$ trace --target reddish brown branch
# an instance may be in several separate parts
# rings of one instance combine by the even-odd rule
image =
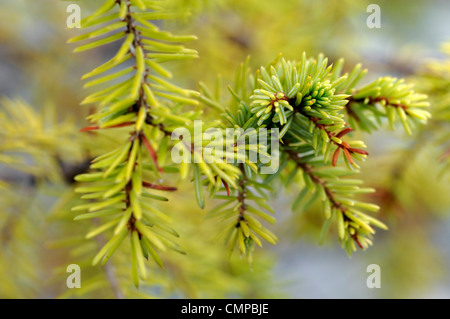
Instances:
[[[321,180],[317,175],[315,175],[311,166],[305,163],[301,162],[297,154],[293,151],[289,149],[288,153],[291,159],[296,163],[297,167],[301,168],[311,179],[314,183],[318,185],[324,189],[326,196],[332,205],[334,207],[341,211],[344,221],[348,221],[350,220],[345,213],[347,209],[344,205],[337,200],[332,190],[326,185],[326,181]],[[360,248],[364,250],[363,246],[360,242],[356,233],[351,237]],[[337,151],[340,149],[338,147]]]
[[[358,117],[352,108],[352,104],[357,103],[363,103],[367,105],[372,105],[376,103],[384,101],[385,102],[387,106],[389,106],[397,108],[401,108],[406,112],[404,113],[408,114],[408,109],[406,105],[399,103],[391,103],[389,99],[390,98],[380,96],[378,97],[368,97],[364,98],[356,99],[351,96],[351,97],[348,98],[348,102],[345,107],[347,112],[349,116],[354,118],[355,120],[359,121]],[[368,103],[364,103],[364,102],[367,98],[368,99]]]
[[[151,158],[159,172],[162,173],[163,171],[163,170],[159,165],[158,163],[156,151],[153,148],[148,140],[144,134],[140,134],[142,142],[143,141],[145,146],[148,151]]]
[[[360,242],[356,233],[355,234],[351,236],[353,240],[354,240],[361,250],[364,250],[364,248],[362,244]]]
[[[238,211],[239,213],[237,220],[237,222],[236,227],[240,227],[240,222],[242,221],[246,222],[244,215],[245,215],[246,207],[245,201],[246,197],[246,184],[247,180],[244,169],[242,164],[240,164],[240,168],[243,175],[243,176],[239,181],[239,188],[238,192],[237,199],[240,204]]]
[[[222,182],[226,190],[227,194],[227,196],[230,196],[231,192],[229,186],[226,182],[227,181],[222,180]]]
[[[120,124],[119,124],[102,128],[103,129],[105,129],[116,128],[129,126],[134,124],[134,122],[125,122]],[[79,130],[80,132],[84,132],[96,130],[98,130],[101,128],[98,126],[88,126]]]
[[[346,209],[341,203],[336,200],[334,194],[331,189],[330,190],[326,184],[326,181],[321,180],[317,175],[315,175],[313,171],[311,166],[305,163],[301,162],[299,157],[298,156],[294,151],[290,150],[289,149],[288,153],[291,159],[296,163],[297,167],[301,168],[311,179],[314,183],[322,187],[324,190],[327,197],[333,206],[334,207],[345,213]],[[345,214],[343,218],[346,218]]]
[[[361,149],[351,148],[349,144],[344,141],[340,143],[332,139],[334,137],[339,139],[343,136],[353,131],[353,128],[348,127],[336,134],[329,131],[326,124],[319,123],[320,119],[316,117],[308,117],[314,124],[318,128],[324,131],[327,135],[331,142],[338,146],[333,155],[332,164],[334,166],[336,166],[340,149],[342,149],[345,156],[350,164],[354,164],[351,154],[354,153],[358,153],[364,155],[369,155],[367,151]]]
[[[144,181],[143,180],[142,184],[144,187],[149,188],[155,189],[157,190],[168,191],[172,192],[177,190],[177,188],[175,187],[160,185]]]

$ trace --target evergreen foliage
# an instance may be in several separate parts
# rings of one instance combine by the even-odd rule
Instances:
[[[359,246],[362,250],[371,245],[375,227],[387,229],[384,224],[366,213],[378,211],[379,206],[353,198],[358,194],[369,193],[374,189],[360,187],[361,180],[343,178],[359,168],[357,161],[365,160],[368,154],[362,141],[348,141],[343,137],[358,128],[368,131],[378,128],[385,117],[393,127],[399,121],[409,134],[413,123],[425,122],[431,116],[424,108],[429,105],[425,95],[413,92],[412,86],[394,78],[384,77],[361,87],[356,87],[367,71],[356,65],[350,73],[342,74],[343,59],[331,66],[323,54],[314,59],[302,55],[300,61],[287,61],[280,56],[268,66],[259,68],[254,75],[249,75],[248,60],[239,69],[234,87],[228,87],[234,99],[229,107],[213,97],[204,85],[201,93],[178,87],[170,81],[171,75],[160,63],[197,57],[197,52],[180,46],[177,42],[192,40],[193,36],[176,36],[161,30],[151,21],[172,18],[175,14],[165,9],[161,3],[152,1],[116,1],[110,0],[82,22],[83,27],[88,28],[102,23],[106,25],[73,38],[69,42],[92,40],[76,48],[75,52],[92,49],[122,39],[120,48],[115,56],[82,78],[97,77],[85,84],[85,88],[102,86],[85,99],[82,103],[99,105],[100,109],[88,117],[93,125],[81,130],[120,129],[128,136],[122,145],[93,159],[90,173],[78,175],[75,180],[85,183],[76,189],[88,203],[76,206],[72,210],[86,212],[77,216],[76,220],[100,217],[104,222],[88,234],[88,238],[113,230],[107,242],[93,259],[93,264],[105,264],[127,237],[129,241],[134,285],[139,286],[139,273],[144,280],[147,276],[146,259],[150,258],[161,265],[159,253],[171,249],[184,253],[172,237],[179,234],[168,225],[169,217],[153,205],[154,201],[167,201],[166,197],[155,194],[152,190],[175,191],[174,187],[154,183],[161,175],[175,170],[167,157],[174,143],[169,139],[180,125],[192,133],[194,120],[201,118],[199,111],[187,109],[202,102],[223,114],[203,130],[216,124],[222,127],[219,134],[226,137],[226,128],[240,128],[244,135],[234,137],[246,139],[245,129],[276,128],[280,131],[282,175],[286,170],[302,190],[295,200],[294,208],[298,207],[306,195],[313,194],[307,203],[321,199],[325,219],[322,238],[334,222],[340,241],[349,254]],[[275,223],[274,211],[265,201],[268,182],[276,178],[277,173],[263,180],[256,165],[247,161],[251,150],[265,156],[270,155],[271,149],[261,149],[255,144],[247,146],[243,163],[226,163],[222,154],[210,154],[185,142],[179,142],[184,158],[178,172],[185,178],[192,172],[199,206],[204,207],[203,185],[207,185],[212,195],[225,190],[227,195],[214,195],[225,202],[209,213],[228,221],[223,234],[232,252],[235,246],[250,259],[254,245],[263,246],[260,237],[273,245],[278,238],[260,221]],[[241,153],[237,141],[231,153]],[[350,171],[338,165],[340,157]],[[104,74],[113,68],[113,73]]]
[[[274,227],[280,214],[270,199],[283,193],[296,216],[312,212],[320,227],[319,244],[325,242],[330,233],[349,255],[372,246],[376,230],[395,229],[399,237],[408,235],[397,213],[416,212],[428,204],[441,205],[439,190],[446,186],[450,164],[448,139],[450,60],[432,62],[415,76],[407,79],[383,76],[370,81],[364,80],[369,71],[358,64],[351,67],[333,56],[299,54],[291,60],[281,54],[268,64],[255,69],[253,59],[248,58],[237,66],[234,81],[224,89],[220,75],[214,88],[207,80],[216,70],[227,66],[205,64],[193,75],[189,60],[199,59],[199,52],[184,45],[195,46],[196,36],[170,33],[163,21],[171,21],[177,29],[189,19],[188,8],[199,14],[211,4],[200,1],[120,0],[102,0],[95,3],[96,10],[82,21],[83,33],[68,40],[80,62],[86,51],[97,53],[107,48],[113,53],[109,59],[83,76],[86,96],[81,103],[89,113],[87,126],[82,127],[67,116],[59,118],[60,108],[48,102],[43,109],[36,109],[19,99],[0,101],[0,165],[22,172],[21,181],[0,179],[0,242],[6,249],[0,256],[0,297],[38,296],[43,274],[33,271],[47,249],[65,248],[70,260],[77,260],[87,279],[80,290],[67,290],[60,297],[183,297],[200,298],[232,296],[256,298],[278,297],[276,290],[266,291],[278,283],[268,272],[274,264],[266,244],[277,245],[279,234]],[[413,136],[410,147],[389,156],[383,185],[367,177],[378,172],[367,172],[364,161],[377,165],[369,153],[373,142],[366,135],[389,127]],[[442,183],[430,188],[431,196],[416,207],[412,198],[420,192],[419,182],[430,184],[424,175],[437,169]],[[55,239],[48,243],[40,214],[52,208],[46,217],[58,231]],[[179,79],[170,67],[175,64],[181,65],[187,79]],[[273,39],[283,51],[282,43],[292,46],[284,37],[293,37],[291,33]],[[66,268],[61,266],[53,272],[51,281],[66,275]],[[426,171],[417,169],[431,161],[441,164]],[[215,37],[217,29],[200,30],[202,36]],[[191,201],[206,212],[203,216],[192,212]],[[201,76],[205,77],[196,90],[187,87]],[[262,173],[271,163],[279,168],[272,174]],[[225,44],[220,40],[217,47],[200,49],[221,51]],[[307,36],[303,48],[316,50]],[[422,257],[421,245],[416,245],[412,254]],[[21,277],[25,283],[18,289],[14,277]],[[276,150],[271,133],[279,131]],[[243,47],[250,44],[241,39],[231,39]],[[272,13],[261,3],[260,14]],[[445,44],[442,51],[450,56],[450,46]],[[49,205],[47,196],[59,199]],[[251,5],[229,0],[237,6]],[[404,249],[404,242],[398,244],[395,249]]]

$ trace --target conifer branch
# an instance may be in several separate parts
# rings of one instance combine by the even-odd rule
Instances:
[[[213,195],[214,198],[223,200],[224,202],[213,209],[208,213],[208,217],[220,217],[226,220],[229,220],[228,225],[219,236],[222,236],[229,247],[229,256],[237,248],[241,254],[245,255],[250,263],[252,262],[252,253],[255,244],[262,248],[262,243],[259,236],[270,243],[275,245],[278,239],[275,235],[261,224],[257,219],[259,217],[272,224],[276,222],[273,217],[262,210],[263,209],[267,210],[272,214],[276,213],[265,203],[265,198],[254,194],[249,188],[250,186],[259,189],[262,184],[250,179],[244,168],[244,164],[240,164],[239,167],[242,173],[241,177],[238,182],[238,186],[235,196],[225,195]]]
[[[347,109],[364,121],[368,119],[366,115],[346,106],[348,103],[389,104],[387,109],[396,108],[416,118],[428,116],[426,111],[418,111],[417,107],[426,107],[425,96],[411,91],[410,86],[391,78],[381,78],[359,90],[355,88],[367,72],[359,64],[348,74],[341,74],[343,60],[339,60],[334,66],[328,65],[325,57],[321,55],[316,59],[307,59],[304,53],[300,62],[288,61],[279,57],[266,67],[258,69],[254,78],[248,78],[248,61],[242,64],[238,71],[235,85],[228,87],[234,100],[223,116],[230,126],[246,129],[263,127],[280,129],[281,152],[296,164],[292,169],[286,159],[279,170],[287,170],[287,183],[300,176],[302,190],[295,200],[293,207],[297,207],[308,193],[314,194],[305,206],[309,206],[317,198],[321,198],[326,219],[322,233],[321,242],[333,220],[337,223],[339,236],[343,246],[349,254],[356,249],[356,245],[364,249],[372,244],[371,238],[374,233],[373,225],[386,230],[384,224],[359,210],[377,211],[379,207],[373,204],[357,201],[351,198],[356,194],[373,192],[371,188],[358,188],[360,180],[342,179],[338,177],[349,173],[338,166],[339,153],[343,153],[344,161],[350,169],[354,170],[359,168],[354,159],[365,160],[368,154],[362,141],[344,141],[343,137],[353,131],[354,123],[347,123],[344,118]],[[227,108],[219,107],[221,101],[214,101],[208,89],[202,84],[202,91],[205,97],[200,98],[204,103],[218,110]],[[247,164],[242,165],[244,174],[254,177],[245,179],[246,183],[258,178],[258,172],[252,173]],[[242,193],[238,193],[237,201],[241,206],[235,206],[240,216],[245,216]],[[213,215],[224,214],[231,208],[225,209],[227,202],[212,210]],[[278,172],[266,178],[267,183],[282,175]],[[399,112],[401,121],[407,129],[408,125]],[[303,173],[298,175],[296,170],[300,168]],[[238,185],[243,189],[242,179]],[[329,153],[334,153],[330,162]],[[219,194],[218,198],[228,199]],[[403,101],[402,97],[407,97],[408,101]],[[330,163],[332,168],[326,168]],[[242,253],[247,251],[241,248]]]
[[[338,202],[335,198],[334,193],[327,186],[325,181],[321,180],[318,176],[313,174],[312,166],[309,165],[305,163],[299,161],[299,159],[298,155],[291,150],[289,150],[288,153],[291,159],[294,161],[298,168],[302,169],[311,179],[314,183],[322,187],[328,199],[332,205],[332,207],[339,209],[342,213],[344,213],[346,209],[343,205],[342,203]],[[345,221],[346,217],[344,217]]]
[[[157,262],[156,250],[162,251],[175,246],[156,229],[163,226],[167,216],[153,207],[146,199],[166,201],[164,197],[147,192],[151,190],[174,191],[175,187],[159,185],[143,179],[149,174],[159,177],[165,170],[162,159],[169,149],[183,151],[183,159],[178,169],[182,178],[187,178],[192,170],[197,202],[201,208],[205,207],[204,189],[205,185],[213,197],[225,201],[208,213],[230,221],[223,233],[232,253],[236,246],[250,261],[254,243],[261,245],[259,236],[275,245],[277,238],[252,215],[271,223],[276,220],[263,210],[275,213],[265,202],[270,187],[264,183],[259,171],[264,163],[260,160],[271,156],[272,149],[259,144],[247,145],[236,139],[249,134],[257,135],[262,128],[279,129],[282,157],[294,162],[296,169],[300,169],[304,188],[295,202],[300,202],[307,189],[322,199],[326,220],[325,229],[335,220],[342,245],[350,253],[358,246],[366,248],[370,245],[374,227],[387,228],[382,223],[359,210],[378,211],[377,205],[357,201],[352,198],[355,194],[372,191],[357,187],[359,181],[339,179],[344,171],[338,166],[340,154],[350,170],[359,169],[357,161],[365,160],[368,154],[362,141],[342,140],[345,136],[357,128],[374,128],[369,123],[384,116],[393,124],[396,120],[393,109],[405,128],[410,133],[411,121],[426,121],[430,113],[421,109],[428,106],[424,95],[416,93],[401,80],[386,77],[360,88],[355,88],[367,72],[358,63],[349,74],[342,74],[343,59],[331,66],[323,54],[315,58],[307,58],[304,52],[299,61],[288,61],[280,56],[266,67],[261,67],[251,78],[247,59],[239,68],[234,86],[228,87],[233,99],[229,108],[222,106],[217,89],[214,95],[201,83],[201,93],[180,88],[167,81],[172,76],[159,63],[196,57],[196,52],[171,43],[194,39],[188,36],[176,36],[162,31],[148,20],[172,18],[173,14],[162,8],[157,9],[145,0],[109,0],[95,13],[84,21],[85,26],[107,21],[103,14],[118,6],[118,22],[111,19],[109,28],[92,31],[71,40],[76,41],[93,38],[112,31],[113,35],[78,47],[75,51],[83,51],[124,38],[123,44],[114,58],[84,76],[88,78],[99,75],[130,60],[133,66],[88,82],[85,87],[93,87],[131,74],[130,78],[89,95],[82,104],[98,104],[103,108],[88,118],[95,123],[81,131],[95,131],[108,128],[116,130],[132,129],[128,140],[119,148],[96,158],[91,165],[93,172],[77,176],[78,181],[93,184],[77,189],[88,199],[103,199],[89,204],[76,206],[74,210],[88,210],[80,219],[106,214],[105,209],[110,209],[119,216],[113,235],[94,259],[94,263],[106,262],[125,238],[129,236],[131,243],[132,278],[135,284],[139,285],[139,273],[144,280],[147,273],[143,258],[151,254]],[[200,113],[184,110],[182,106],[197,105],[201,102],[222,113],[221,119],[210,123],[199,134],[193,126]],[[193,139],[209,137],[207,130],[215,125],[221,128],[216,132],[227,142],[217,142],[226,149],[225,153],[185,140],[184,135],[198,134]],[[231,127],[241,129],[233,137],[233,145],[228,145],[226,129]],[[248,159],[250,152],[258,153],[259,159],[255,164]],[[273,180],[283,172],[278,172],[264,181]],[[166,144],[162,151],[157,147],[158,143]],[[227,160],[231,154],[235,157],[230,164]],[[255,129],[251,134],[244,131],[248,128]],[[349,120],[344,119],[346,110]],[[328,170],[319,168],[333,166]]]
[[[405,84],[403,80],[398,80],[395,78],[385,77],[377,80],[359,89],[353,89],[346,105],[346,112],[353,127],[357,126],[364,130],[369,132],[378,128],[381,124],[381,118],[387,118],[392,129],[396,122],[401,122],[405,130],[408,134],[412,133],[411,127],[416,126],[420,123],[424,123],[432,116],[429,112],[423,109],[429,106],[426,95],[415,93],[411,85]]]
[[[363,250],[372,244],[370,238],[373,231],[364,224],[360,224],[360,220],[354,218],[357,216],[350,217],[352,213],[347,206],[337,199],[335,192],[327,185],[327,181],[314,174],[313,167],[305,162],[301,162],[297,154],[290,149],[288,153],[290,157],[294,162],[298,168],[308,175],[312,182],[322,189],[319,192],[325,193],[325,196],[330,204],[331,208],[326,208],[326,216],[327,220],[331,220],[336,219],[338,224],[339,235],[349,254],[354,250],[354,246],[344,239],[350,238],[357,244],[359,248]],[[385,225],[377,220],[371,219],[369,222],[369,227],[374,228],[370,225],[370,221],[383,229],[388,229]],[[363,213],[359,213],[357,217],[362,217]],[[329,227],[328,223],[324,223],[325,227]],[[361,235],[361,225],[364,229]],[[327,229],[324,230],[322,236],[324,236]],[[331,212],[335,212],[332,218]],[[372,205],[366,204],[368,208]],[[341,233],[345,230],[345,234]],[[322,237],[320,241],[324,241]],[[363,232],[369,230],[369,232]]]
[[[163,251],[175,245],[164,236],[164,231],[169,229],[163,225],[169,218],[148,201],[167,201],[165,197],[150,193],[148,189],[172,191],[177,189],[154,184],[143,180],[146,171],[158,175],[164,172],[164,168],[159,165],[158,150],[151,143],[152,128],[158,128],[163,134],[162,140],[168,140],[170,131],[165,128],[173,125],[181,120],[185,122],[190,121],[172,113],[171,107],[166,101],[194,105],[198,103],[190,98],[197,92],[179,88],[161,77],[171,78],[171,74],[158,63],[177,59],[194,58],[197,52],[178,46],[159,42],[160,39],[169,42],[189,41],[195,38],[187,36],[176,36],[160,30],[147,19],[166,19],[173,16],[162,7],[155,7],[149,1],[123,0],[109,0],[95,13],[83,20],[82,24],[85,28],[100,22],[110,22],[109,26],[72,38],[69,43],[94,38],[117,29],[124,29],[109,37],[80,46],[75,51],[85,51],[124,37],[124,42],[114,58],[85,75],[83,79],[97,76],[128,61],[135,65],[112,74],[92,80],[84,86],[88,87],[97,86],[116,78],[131,74],[128,79],[89,95],[82,104],[97,103],[104,108],[88,117],[97,124],[82,129],[82,131],[94,131],[104,129],[132,128],[129,139],[119,148],[96,158],[91,165],[93,172],[77,176],[77,181],[91,183],[91,186],[80,186],[77,191],[85,194],[83,198],[102,199],[91,203],[74,207],[74,211],[89,210],[87,214],[79,215],[78,219],[119,214],[112,238],[108,241],[94,258],[94,264],[101,261],[104,265],[126,237],[130,237],[131,245],[132,276],[135,286],[139,285],[138,268],[142,278],[146,279],[147,273],[144,259],[151,255],[156,262],[160,263],[156,250]],[[102,16],[115,8],[119,9],[118,15]],[[145,163],[147,156],[154,165]],[[99,233],[108,229],[101,225]],[[151,74],[150,70],[154,71],[159,76]],[[107,225],[115,226],[110,221]]]

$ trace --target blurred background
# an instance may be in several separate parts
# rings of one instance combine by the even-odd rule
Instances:
[[[74,221],[70,208],[77,200],[73,194],[73,176],[85,168],[90,157],[108,149],[109,136],[86,136],[77,132],[85,125],[88,107],[78,105],[88,92],[83,87],[81,76],[111,57],[118,47],[113,45],[86,53],[72,54],[74,47],[66,43],[67,39],[83,31],[66,28],[67,6],[71,3],[80,3],[83,18],[103,1],[2,0],[0,6],[0,145],[0,298],[111,297],[220,298],[450,298],[450,174],[443,163],[448,155],[450,88],[449,58],[441,50],[442,45],[450,40],[450,2],[444,0],[376,1],[381,9],[381,28],[368,29],[366,21],[370,14],[366,10],[371,1],[351,0],[289,0],[279,1],[257,0],[170,0],[175,10],[192,14],[163,25],[175,33],[198,35],[198,40],[188,45],[199,51],[200,59],[169,64],[176,83],[197,90],[199,80],[212,87],[220,73],[224,86],[231,82],[238,65],[250,54],[253,69],[272,60],[281,52],[287,59],[297,59],[304,50],[310,56],[323,52],[332,62],[341,57],[345,58],[347,70],[360,61],[369,71],[365,81],[384,75],[403,77],[416,84],[416,90],[429,94],[432,105],[433,120],[410,137],[399,130],[394,132],[388,129],[362,136],[371,155],[362,167],[361,177],[367,185],[378,189],[369,199],[382,207],[378,216],[390,229],[377,232],[373,247],[366,251],[359,251],[349,258],[332,234],[323,246],[318,245],[322,217],[319,204],[305,211],[290,211],[295,191],[278,191],[270,202],[276,209],[278,222],[272,229],[280,239],[277,246],[257,250],[251,268],[243,257],[235,256],[228,262],[222,246],[212,240],[220,227],[216,221],[204,218],[204,211],[197,209],[191,183],[179,183],[179,192],[170,195],[169,210],[174,217],[174,227],[179,230],[187,256],[172,254],[164,257],[165,270],[154,268],[154,277],[137,293],[130,284],[126,252],[113,257],[109,266],[102,269],[88,266],[102,241],[84,240],[85,229],[90,225]],[[73,262],[82,265],[82,289],[67,290],[65,267]],[[381,268],[381,289],[368,289],[366,284],[368,264],[378,264]],[[211,200],[205,209],[215,207]]]

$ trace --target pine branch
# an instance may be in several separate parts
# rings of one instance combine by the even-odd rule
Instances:
[[[385,225],[379,221],[358,210],[360,208],[375,212],[380,208],[375,205],[350,199],[355,194],[372,192],[375,190],[368,188],[359,188],[356,181],[343,179],[338,181],[337,177],[338,171],[334,172],[335,177],[327,180],[326,176],[332,177],[332,171],[328,172],[323,170],[315,170],[311,160],[303,160],[292,150],[288,150],[289,158],[294,161],[296,167],[301,169],[304,173],[304,180],[306,184],[305,191],[300,193],[294,204],[296,207],[303,198],[306,190],[318,194],[323,203],[323,207],[326,220],[323,227],[320,241],[322,242],[332,222],[336,221],[339,237],[343,246],[350,255],[356,249],[354,243],[356,243],[361,249],[365,249],[372,245],[371,237],[375,232],[372,226],[376,226],[382,229],[388,229]]]
[[[258,126],[271,118],[275,126],[279,123],[281,131],[279,136],[289,143],[299,143],[303,141],[313,146],[317,153],[326,154],[325,162],[331,150],[330,144],[334,144],[336,148],[333,158],[333,165],[336,165],[340,149],[348,165],[359,168],[353,159],[364,160],[368,153],[345,142],[340,138],[351,131],[342,117],[341,111],[348,102],[349,94],[336,94],[336,92],[345,92],[359,81],[365,73],[360,71],[360,66],[355,67],[350,75],[340,75],[341,61],[335,66],[328,66],[328,60],[321,54],[316,60],[308,59],[303,53],[301,62],[298,66],[292,61],[281,60],[276,66],[270,65],[270,75],[263,66],[260,70],[261,78],[257,78],[258,88],[254,88],[254,93],[250,98],[252,107],[251,111],[259,118]],[[359,146],[364,146],[362,142],[358,142]],[[304,127],[309,127],[306,133]]]
[[[371,188],[358,188],[359,180],[338,179],[347,173],[342,168],[337,167],[339,154],[341,151],[345,162],[351,170],[359,168],[354,159],[364,160],[369,153],[362,149],[366,145],[361,141],[344,141],[343,137],[354,130],[343,118],[348,103],[360,98],[363,94],[375,93],[373,101],[365,97],[365,102],[386,103],[387,99],[381,98],[380,92],[388,93],[390,105],[403,110],[407,108],[408,114],[419,114],[412,107],[427,106],[421,102],[425,96],[409,91],[410,87],[389,78],[381,78],[373,84],[357,90],[355,88],[367,72],[359,64],[348,74],[341,74],[343,60],[339,60],[334,66],[328,66],[326,58],[322,55],[315,59],[307,59],[304,53],[301,62],[287,61],[279,57],[266,67],[258,69],[254,78],[249,76],[247,60],[239,69],[234,87],[228,87],[233,99],[228,109],[220,106],[220,101],[215,101],[207,88],[202,84],[202,101],[213,108],[226,110],[222,117],[233,127],[239,127],[243,129],[274,128],[280,129],[281,153],[281,166],[278,172],[265,179],[266,183],[273,182],[282,171],[287,169],[287,182],[292,181],[297,176],[296,169],[301,169],[302,191],[293,203],[296,207],[309,192],[314,194],[305,206],[312,204],[316,198],[321,198],[326,219],[322,233],[322,240],[332,222],[336,221],[341,242],[349,254],[355,250],[355,244],[365,249],[372,244],[371,239],[374,230],[372,225],[386,229],[384,224],[358,210],[378,211],[378,206],[351,199],[356,194],[373,192]],[[242,193],[238,193],[238,202],[241,206],[234,207],[242,217],[247,206]],[[229,209],[226,202],[211,211],[213,215],[225,214]],[[409,98],[412,102],[407,105],[399,100],[400,93]],[[289,160],[283,160],[285,153],[288,159],[295,162],[295,167],[289,170]],[[326,168],[330,152],[334,152],[331,161],[332,168]],[[258,178],[258,172],[243,171]],[[367,116],[357,113],[365,121]],[[255,163],[259,168],[262,163]],[[219,195],[220,199],[228,199]],[[241,248],[241,252],[247,251]]]
[[[387,118],[392,129],[396,122],[401,122],[405,130],[408,134],[412,134],[411,126],[416,126],[421,123],[423,124],[432,116],[429,112],[423,109],[431,105],[426,101],[427,95],[415,93],[412,89],[412,85],[403,84],[404,81],[389,77],[383,77],[361,88],[352,90],[352,95],[348,98],[349,102],[345,105],[350,124],[354,127],[359,126],[361,129],[369,132],[378,128],[382,123],[381,118]]]
[[[91,186],[81,186],[76,190],[85,194],[82,198],[95,200],[91,203],[74,207],[73,210],[88,210],[87,214],[79,215],[77,219],[97,217],[120,216],[102,225],[94,233],[99,234],[114,226],[114,234],[94,258],[93,264],[101,262],[105,264],[126,237],[130,237],[131,247],[132,278],[135,285],[139,285],[138,269],[143,280],[147,275],[144,259],[151,255],[156,262],[160,263],[156,250],[163,251],[175,245],[162,233],[174,233],[164,224],[169,218],[148,202],[156,200],[167,201],[165,197],[150,193],[148,189],[172,191],[177,189],[154,184],[143,179],[150,172],[159,176],[165,169],[159,165],[158,156],[159,150],[152,144],[153,128],[158,129],[163,135],[162,139],[168,140],[170,131],[169,127],[191,120],[171,113],[174,106],[167,103],[199,104],[189,97],[198,94],[194,91],[187,90],[177,87],[161,77],[171,78],[171,73],[158,64],[162,62],[195,57],[197,52],[176,45],[163,43],[158,40],[171,42],[188,41],[195,38],[187,36],[176,36],[160,30],[147,20],[169,18],[173,15],[161,7],[157,8],[146,1],[126,0],[110,1],[106,2],[100,9],[81,23],[85,27],[108,21],[109,25],[73,38],[69,42],[91,39],[112,31],[116,34],[81,46],[74,50],[78,52],[90,49],[124,38],[124,42],[114,58],[85,75],[84,79],[99,75],[130,60],[135,65],[88,82],[84,87],[91,87],[101,85],[115,79],[131,74],[130,78],[89,95],[82,104],[97,103],[104,108],[88,117],[95,124],[82,129],[82,131],[94,131],[104,129],[131,128],[129,139],[119,148],[96,158],[91,165],[92,173],[77,175],[77,181],[91,183]],[[107,16],[102,15],[117,7],[120,13]],[[153,165],[145,163],[146,158],[144,148]],[[151,70],[161,76],[151,75]],[[150,11],[147,7],[156,8]]]
[[[317,176],[313,174],[312,166],[305,163],[299,161],[299,158],[297,154],[291,150],[289,150],[288,153],[291,159],[294,161],[298,168],[302,169],[311,179],[314,183],[322,187],[326,195],[326,196],[331,203],[333,207],[339,209],[343,214],[346,210],[346,209],[343,205],[343,204],[339,202],[335,199],[334,194],[326,185],[326,182],[322,180]],[[346,217],[344,217],[345,221]]]
[[[310,121],[313,122],[315,127],[320,130],[324,132],[328,138],[328,140],[332,143],[337,147],[332,157],[332,165],[336,166],[340,149],[342,151],[347,161],[351,166],[355,164],[353,160],[352,155],[354,153],[360,154],[365,156],[369,155],[367,151],[360,149],[351,147],[348,143],[342,140],[343,136],[353,131],[353,129],[349,127],[345,128],[341,131],[336,133],[337,132],[332,132],[328,130],[327,126],[330,126],[326,124],[321,124],[319,119],[315,117],[309,117]]]
[[[275,219],[261,209],[267,210],[272,214],[276,213],[265,203],[266,199],[254,193],[249,187],[253,188],[262,194],[261,190],[262,184],[249,178],[244,168],[244,164],[240,164],[239,167],[242,173],[241,177],[238,182],[238,187],[234,196],[226,195],[215,195],[212,197],[224,201],[207,213],[209,217],[219,217],[229,224],[217,237],[223,237],[229,248],[229,257],[235,249],[239,250],[241,254],[246,255],[250,264],[252,261],[252,254],[255,244],[262,248],[262,243],[259,237],[263,238],[274,246],[278,240],[276,236],[259,222],[257,218],[263,219],[271,224],[275,223]]]

